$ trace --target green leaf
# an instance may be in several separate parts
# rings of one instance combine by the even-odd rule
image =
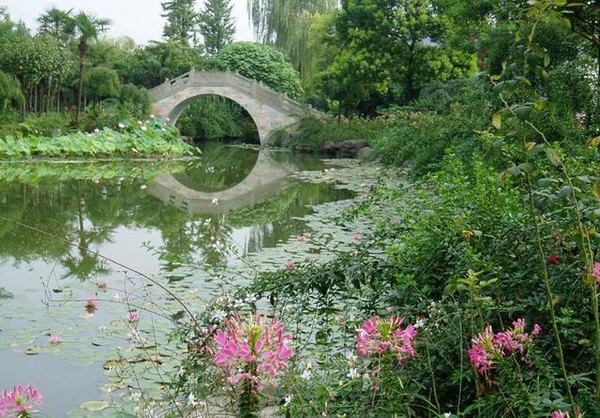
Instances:
[[[561,164],[561,160],[559,155],[555,149],[551,148],[546,148],[546,154],[549,160],[553,165],[558,166]]]
[[[561,197],[567,197],[572,194],[573,191],[572,187],[568,186],[565,186],[561,188],[559,195]]]
[[[520,175],[521,173],[521,169],[517,166],[513,164],[511,168],[509,168],[509,171],[511,175],[516,177]]]
[[[529,119],[530,114],[532,109],[532,107],[528,105],[520,105],[522,106],[517,106],[514,110],[514,112],[518,119],[523,121]]]
[[[502,124],[502,116],[500,112],[497,112],[493,115],[492,120],[492,124],[496,129],[500,129]]]

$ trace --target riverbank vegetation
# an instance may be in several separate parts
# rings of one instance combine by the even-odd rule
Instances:
[[[182,334],[183,339],[199,349],[191,351],[177,387],[201,400],[232,394],[232,406],[246,416],[271,404],[285,416],[515,416],[578,417],[600,415],[600,316],[598,312],[600,184],[600,159],[597,116],[598,83],[595,47],[583,33],[596,15],[591,4],[550,1],[464,5],[458,2],[364,2],[342,2],[342,9],[326,17],[331,22],[325,35],[342,48],[310,80],[333,115],[329,120],[308,120],[278,140],[300,147],[306,142],[317,149],[333,137],[366,139],[390,168],[361,203],[336,221],[343,223],[364,216],[375,226],[371,235],[357,237],[355,248],[322,265],[291,260],[277,272],[264,273],[225,303],[219,298],[197,327]],[[265,320],[241,312],[266,309],[261,300],[295,338],[284,337],[279,348],[267,346],[262,337],[274,342]],[[298,239],[318,246],[321,238],[307,232]]]

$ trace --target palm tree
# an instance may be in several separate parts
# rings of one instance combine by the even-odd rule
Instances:
[[[83,80],[85,64],[88,48],[88,39],[97,39],[99,34],[106,31],[111,23],[110,19],[98,18],[83,12],[79,12],[76,16],[69,16],[65,23],[64,29],[66,34],[70,36],[79,36],[79,80],[78,97],[76,113],[76,121],[78,121],[80,113],[83,89]]]
[[[71,14],[73,9],[66,11],[53,7],[38,17],[37,22],[40,24],[38,32],[41,34],[48,34],[64,42],[66,41],[66,35],[65,26],[72,17]]]

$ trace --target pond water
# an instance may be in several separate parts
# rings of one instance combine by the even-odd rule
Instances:
[[[0,390],[19,384],[35,384],[44,395],[43,412],[52,416],[75,415],[83,402],[112,399],[110,393],[140,384],[115,375],[109,359],[115,358],[115,347],[143,346],[154,331],[166,327],[179,308],[161,286],[173,286],[178,295],[194,295],[195,300],[203,300],[218,284],[216,271],[238,264],[241,256],[258,254],[270,248],[275,248],[303,233],[314,208],[353,198],[353,191],[312,179],[310,173],[322,173],[326,167],[318,158],[215,144],[205,149],[201,158],[182,161],[0,163]],[[133,364],[154,362],[124,348],[117,356]],[[140,317],[139,324],[153,322],[146,332],[131,316],[132,312]],[[94,402],[82,416],[99,407]],[[170,357],[153,346],[157,356]]]

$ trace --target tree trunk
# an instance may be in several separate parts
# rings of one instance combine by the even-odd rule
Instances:
[[[76,110],[75,121],[78,122],[81,108],[82,99],[83,87],[84,65],[84,57],[80,57],[79,72],[79,80],[78,95],[77,106]]]
[[[597,56],[597,82],[600,87],[600,43],[598,43],[596,44]]]

